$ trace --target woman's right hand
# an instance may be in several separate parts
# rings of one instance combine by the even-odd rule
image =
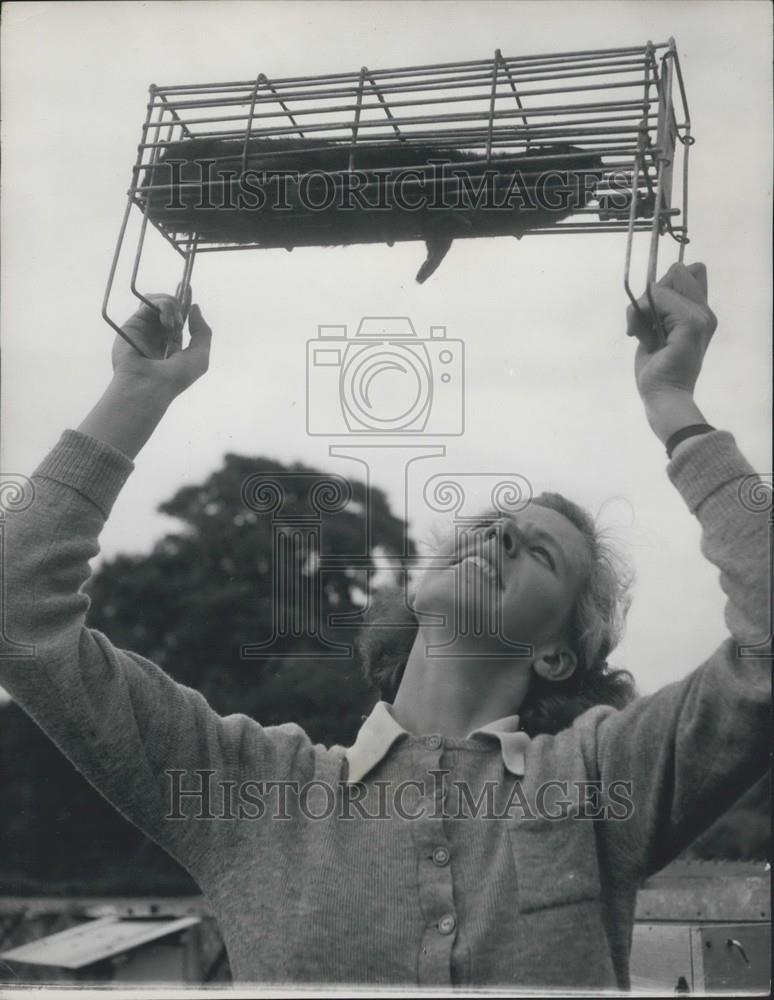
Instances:
[[[121,450],[129,459],[134,459],[153,432],[173,400],[206,372],[209,362],[211,331],[196,305],[192,306],[188,320],[190,340],[186,348],[182,348],[183,316],[177,300],[168,295],[147,296],[159,309],[155,309],[143,303],[123,327],[127,334],[149,357],[144,357],[120,337],[116,337],[112,354],[114,375],[106,391],[78,428],[81,432]]]
[[[126,386],[138,385],[155,386],[171,398],[180,394],[208,370],[212,331],[204,319],[197,304],[191,307],[188,322],[190,339],[185,349],[182,344],[184,322],[180,304],[172,295],[152,294],[146,297],[156,306],[157,310],[143,303],[122,327],[127,334],[149,357],[144,357],[122,338],[117,336],[113,345],[112,360],[115,379]]]

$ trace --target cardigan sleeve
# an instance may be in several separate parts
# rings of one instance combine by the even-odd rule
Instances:
[[[771,640],[770,551],[772,535],[766,484],[755,475],[728,432],[718,430],[687,441],[669,464],[668,475],[701,525],[701,551],[720,570],[720,584],[726,595],[725,618],[729,634],[710,658],[687,676],[617,711],[605,706],[590,710],[580,730],[587,766],[601,784],[603,796],[616,782],[619,798],[623,788],[634,810],[626,818],[619,812],[601,824],[600,845],[611,868],[642,879],[665,866],[737,800],[765,772],[769,765],[771,685]]]
[[[99,553],[98,537],[133,463],[117,449],[77,431],[67,431],[30,479],[35,496],[26,508],[8,513],[4,527],[5,613],[6,649],[0,657],[0,683],[107,800],[190,869],[227,824],[205,820],[219,813],[218,782],[234,780],[247,770],[253,780],[288,781],[310,763],[314,751],[306,734],[296,725],[264,727],[244,715],[219,716],[199,693],[174,681],[160,668],[139,655],[115,647],[105,635],[84,625],[90,599],[80,589],[89,576],[89,560]],[[207,798],[195,794],[171,801],[173,788],[204,791]]]

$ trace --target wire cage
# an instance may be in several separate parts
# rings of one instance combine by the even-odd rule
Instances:
[[[262,73],[250,81],[159,86],[152,84],[126,206],[103,301],[103,318],[134,347],[144,353],[111,318],[107,309],[133,206],[142,214],[130,281],[132,294],[152,306],[135,285],[150,223],[182,259],[182,274],[176,297],[187,303],[193,266],[198,254],[247,249],[426,240],[429,256],[442,256],[453,238],[626,232],[624,287],[634,304],[630,281],[634,234],[649,233],[646,289],[655,279],[660,237],[667,234],[678,243],[681,262],[687,238],[688,152],[693,141],[687,100],[675,40],[643,46],[509,57],[496,50],[492,59],[273,79]],[[519,195],[535,195],[539,174],[544,198],[552,206],[527,212],[522,201],[513,209],[513,178],[519,173]],[[495,202],[482,204],[484,185],[490,182]],[[672,192],[675,175],[682,174],[679,197]],[[279,177],[294,181],[279,188]]]

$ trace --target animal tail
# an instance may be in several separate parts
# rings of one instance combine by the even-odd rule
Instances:
[[[426,240],[427,254],[426,259],[415,276],[417,283],[422,284],[436,271],[448,252],[453,242],[452,238],[440,238]]]

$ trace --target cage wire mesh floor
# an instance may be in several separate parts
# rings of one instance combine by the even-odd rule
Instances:
[[[129,284],[134,295],[145,302],[136,281],[150,223],[183,260],[178,298],[185,303],[195,258],[203,253],[250,249],[424,240],[428,256],[416,278],[422,282],[436,269],[454,239],[554,234],[626,233],[624,284],[631,301],[630,274],[634,234],[649,233],[647,287],[655,278],[659,238],[668,233],[679,245],[680,260],[687,241],[688,150],[692,142],[688,107],[676,45],[673,40],[639,46],[505,58],[498,49],[490,59],[310,76],[211,83],[151,86],[128,198],[103,303],[103,318],[126,339],[130,338],[110,319],[108,304],[133,207],[142,214]],[[679,198],[673,197],[673,177],[681,176]]]

